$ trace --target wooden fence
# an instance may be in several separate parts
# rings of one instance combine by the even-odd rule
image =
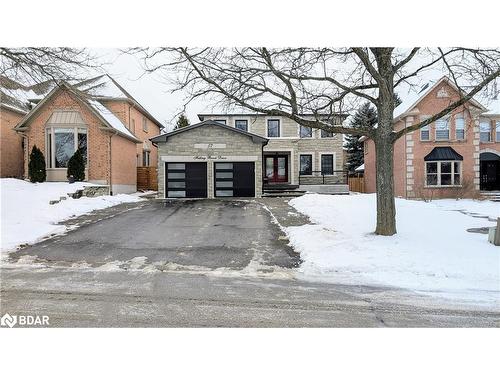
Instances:
[[[145,191],[146,190],[151,190],[158,191],[157,171],[157,167],[137,167],[137,189]]]
[[[351,175],[348,179],[349,187],[349,191],[356,192],[364,193],[365,191],[364,177],[362,176],[355,176],[351,177]]]

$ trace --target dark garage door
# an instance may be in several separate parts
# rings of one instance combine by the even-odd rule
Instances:
[[[191,163],[165,163],[166,187],[167,197],[172,198],[207,198],[207,163],[201,162],[193,162]]]
[[[226,162],[222,163],[218,161],[215,165],[215,197],[255,197],[255,166],[254,162]]]

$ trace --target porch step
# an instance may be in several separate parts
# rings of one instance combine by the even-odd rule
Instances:
[[[299,188],[299,185],[287,184],[268,184],[264,185],[264,191],[269,190],[276,190],[291,189],[295,189]]]
[[[299,185],[285,184],[277,184],[275,185],[265,185],[263,189],[263,197],[296,197],[304,195],[306,192],[303,190],[299,190]]]
[[[482,198],[496,202],[500,202],[500,191],[482,191],[481,194]]]

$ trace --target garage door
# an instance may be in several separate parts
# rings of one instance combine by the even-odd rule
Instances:
[[[215,165],[215,197],[255,197],[255,166],[254,162],[236,162],[232,163],[226,162],[222,163],[218,161]]]
[[[207,198],[207,163],[199,162],[195,162],[193,163],[165,163],[166,189],[167,197],[172,198]]]

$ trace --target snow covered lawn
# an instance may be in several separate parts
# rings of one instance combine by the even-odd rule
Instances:
[[[63,233],[67,228],[63,225],[56,225],[56,223],[74,216],[78,216],[89,212],[127,202],[134,202],[142,200],[140,197],[122,194],[113,196],[104,196],[91,198],[83,197],[79,199],[74,199],[67,197],[67,193],[73,192],[91,184],[79,182],[72,184],[61,182],[49,182],[32,184],[21,180],[7,178],[0,180],[1,198],[0,202],[1,208],[1,225],[0,248],[2,252],[12,250],[22,244],[31,244],[51,234]],[[67,199],[55,205],[49,205],[49,200],[56,200],[65,195]]]
[[[437,200],[430,203],[397,199],[397,235],[390,237],[377,236],[373,234],[376,221],[375,194],[339,196],[308,194],[288,202],[296,209],[309,217],[316,224],[285,228],[292,244],[305,262],[300,266],[304,277],[326,281],[354,284],[373,284],[393,286],[469,299],[475,297],[491,302],[498,302],[500,287],[500,249],[487,242],[487,235],[466,232],[467,228],[490,227],[496,224],[484,218],[476,218],[454,210],[461,210],[494,218],[500,215],[500,203],[488,201],[457,200]]]

